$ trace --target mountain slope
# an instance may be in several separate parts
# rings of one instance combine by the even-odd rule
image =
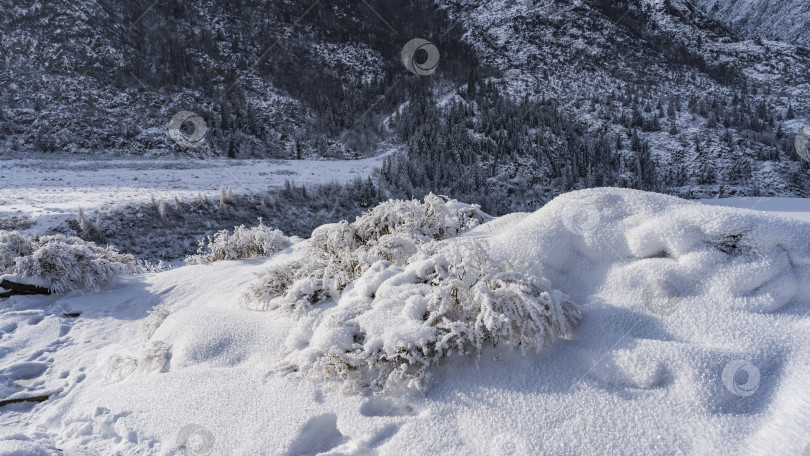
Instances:
[[[373,151],[376,125],[362,116],[389,87],[392,71],[404,71],[399,62],[388,57],[398,54],[402,44],[363,2],[320,1],[310,9],[295,2],[233,1],[225,2],[203,1],[191,6],[178,0],[168,2],[91,0],[80,1],[58,0],[41,3],[36,1],[8,4],[0,25],[2,29],[0,71],[0,117],[2,137],[8,149],[25,151],[145,154],[184,153],[198,155],[249,156],[293,158],[303,156],[350,156]],[[167,125],[174,114],[182,110],[198,113],[207,124],[208,133],[198,148],[181,147],[168,138]],[[394,11],[410,19],[399,21],[406,24],[428,24],[436,30],[442,25],[441,19],[420,20],[431,14],[431,3],[422,1]],[[389,100],[376,108],[390,111]]]
[[[810,47],[810,3],[803,0],[696,0],[696,4],[717,20],[726,24],[737,32],[749,37],[757,37],[780,40]]]
[[[42,2],[12,4],[4,17],[0,74],[0,141],[11,151],[221,155],[261,157],[357,157],[402,144],[408,155],[390,162],[378,180],[389,196],[420,196],[434,190],[481,203],[491,214],[534,209],[561,192],[578,188],[611,185],[660,191],[690,197],[810,194],[810,167],[793,152],[792,136],[809,120],[810,67],[807,49],[777,41],[744,41],[687,1],[607,0],[514,1],[420,0],[399,7],[380,2],[319,2],[313,5],[245,0],[200,3],[191,8],[181,1],[117,3],[108,0]],[[433,41],[441,55],[437,73],[423,78],[409,73],[399,60],[403,44],[415,36]],[[187,148],[172,141],[166,128],[177,111],[195,111],[209,129],[199,148]]]
[[[647,187],[688,196],[700,193],[707,195],[775,193],[800,195],[807,191],[807,166],[793,151],[792,136],[803,125],[810,80],[805,50],[779,42],[736,41],[728,31],[685,1],[651,2],[633,0],[621,2],[593,1],[548,2],[516,1],[477,2],[467,1],[446,1],[440,2],[465,30],[464,40],[470,43],[483,64],[494,67],[503,74],[498,80],[506,93],[518,98],[527,96],[555,100],[585,126],[587,138],[623,139],[626,146],[638,135],[641,141],[648,141],[653,158],[658,160],[658,187],[650,183]],[[613,182],[643,188],[644,174],[637,171]],[[632,165],[642,147],[621,147],[615,149]],[[587,170],[575,170],[574,178],[587,176]],[[615,166],[614,174],[622,174],[622,166]]]

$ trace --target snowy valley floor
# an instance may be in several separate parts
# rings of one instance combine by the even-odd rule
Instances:
[[[594,189],[564,194],[533,214],[509,214],[443,243],[482,242],[492,256],[528,265],[581,306],[584,315],[571,340],[561,340],[540,353],[519,354],[503,346],[485,348],[480,357],[454,358],[438,367],[428,390],[374,395],[342,392],[338,381],[310,381],[277,373],[279,353],[297,320],[277,312],[247,310],[239,297],[258,272],[304,254],[305,240],[270,258],[211,263],[125,278],[103,291],[44,297],[16,296],[0,302],[0,399],[49,395],[48,401],[0,406],[0,455],[187,455],[312,455],[316,454],[465,455],[539,454],[558,455],[802,455],[810,441],[810,210],[807,200],[751,201],[756,211],[701,204],[655,194],[615,189]],[[795,218],[773,216],[769,211],[793,213]],[[325,305],[325,317],[340,306]]]
[[[129,203],[141,203],[149,201],[151,197],[171,200],[176,197],[183,200],[196,198],[200,194],[215,199],[220,187],[231,188],[238,193],[261,193],[270,188],[282,188],[286,179],[300,184],[318,184],[335,180],[341,183],[368,176],[374,167],[379,167],[385,154],[361,160],[260,160],[238,159],[180,159],[117,157],[94,157],[85,161],[78,161],[74,156],[6,159],[0,160],[0,217],[27,216],[36,220],[35,228],[41,231],[75,216],[77,209],[91,210]]]

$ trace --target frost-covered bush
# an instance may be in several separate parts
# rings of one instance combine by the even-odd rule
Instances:
[[[233,234],[225,229],[216,233],[213,238],[209,236],[199,240],[198,255],[191,255],[186,258],[186,264],[204,264],[219,261],[242,259],[270,256],[290,246],[291,240],[279,230],[273,230],[260,223],[257,227],[247,228],[243,225],[234,228]]]
[[[1,232],[0,263],[3,267],[2,274],[13,275],[20,279],[32,282],[45,287],[56,293],[62,293],[80,289],[97,289],[105,285],[120,274],[127,272],[135,272],[139,264],[132,255],[121,254],[111,247],[102,248],[91,242],[87,242],[77,237],[68,237],[60,234],[45,236],[39,238],[26,236],[16,232]]]
[[[17,231],[0,231],[0,274],[4,274],[15,266],[17,257],[29,256],[35,247],[33,240]]]
[[[382,259],[398,265],[404,265],[410,257],[418,251],[418,246],[433,241],[448,239],[458,235],[488,220],[489,216],[480,211],[479,206],[460,203],[454,200],[446,201],[436,195],[430,194],[425,197],[424,202],[395,200],[385,202],[361,215],[353,223],[343,222],[322,226],[313,231],[304,259],[294,264],[271,269],[255,282],[243,299],[248,307],[281,307],[291,310],[305,310],[329,297],[338,297],[347,285],[357,279],[373,264]]]
[[[477,207],[428,195],[423,203],[416,201],[388,201],[363,214],[353,223],[344,222],[322,226],[314,231],[305,256],[291,263],[276,265],[259,277],[243,298],[247,307],[258,310],[279,309],[301,316],[300,326],[285,343],[283,368],[310,377],[336,377],[344,380],[349,388],[367,388],[424,387],[431,367],[453,354],[466,355],[477,353],[487,344],[504,343],[519,350],[539,349],[570,333],[579,316],[579,309],[561,292],[554,290],[527,267],[495,259],[478,243],[452,239],[488,219]],[[315,306],[330,297],[338,304],[321,312],[310,312]]]
[[[452,355],[469,355],[479,353],[485,345],[503,343],[512,348],[540,350],[560,337],[569,335],[580,316],[578,308],[561,292],[554,290],[527,267],[493,259],[481,245],[471,242],[427,243],[401,267],[381,259],[370,267],[340,299],[336,307],[304,319],[287,340],[284,353],[284,369],[312,378],[336,377],[343,380],[348,389],[424,388],[431,368]]]
[[[441,198],[431,193],[425,197],[423,204],[416,200],[403,201],[399,200],[391,200],[384,202],[357,218],[356,222],[352,224],[360,241],[365,244],[371,244],[387,235],[397,234],[411,236],[423,241],[449,239],[476,226],[489,217],[476,205],[468,205],[452,200],[446,202]]]

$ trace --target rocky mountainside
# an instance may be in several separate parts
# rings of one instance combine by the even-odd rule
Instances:
[[[792,142],[795,132],[807,122],[808,55],[804,48],[776,41],[736,39],[735,34],[686,1],[548,1],[510,0],[483,2],[464,0],[442,0],[441,5],[464,31],[463,40],[472,45],[482,65],[496,69],[499,88],[514,98],[531,97],[554,101],[582,127],[585,142],[611,138],[615,144],[610,160],[576,161],[546,174],[543,169],[560,157],[543,161],[530,158],[502,180],[508,194],[521,190],[514,185],[514,175],[528,174],[524,182],[546,182],[552,193],[561,187],[577,188],[581,185],[616,185],[655,189],[684,196],[709,195],[807,194],[807,165],[794,152]],[[550,142],[535,136],[516,149],[544,149]],[[563,134],[563,142],[550,148],[570,153],[571,142]]]
[[[803,0],[696,0],[696,4],[712,17],[744,35],[753,38],[757,37],[780,40],[810,47],[810,2]]]
[[[376,180],[383,195],[419,196],[433,190],[480,203],[493,213],[532,209],[564,191],[582,187],[612,185],[655,190],[690,197],[742,195],[810,195],[810,168],[793,152],[793,135],[809,121],[810,51],[800,46],[766,39],[746,40],[687,0],[434,0],[417,0],[395,5],[379,1],[264,2],[259,0],[203,1],[190,5],[181,1],[29,0],[4,5],[0,46],[0,151],[14,151],[216,155],[242,157],[353,157],[376,153],[381,146],[401,145],[406,154],[388,161]],[[439,62],[434,74],[419,76],[402,66],[402,46],[415,37],[432,42]],[[168,133],[169,120],[182,110],[196,113],[205,125],[204,138],[195,144],[172,140]],[[424,48],[413,56],[418,63],[429,57]],[[192,134],[191,121],[181,131]]]
[[[375,15],[383,6],[367,7],[363,1],[343,2],[324,0],[311,5],[290,1],[270,2],[250,0],[186,2],[178,1],[129,1],[95,0],[15,1],[3,5],[0,71],[0,130],[9,150],[23,150],[139,154],[191,153],[197,155],[293,157],[297,155],[342,156],[369,151],[378,138],[370,131],[367,139],[346,130],[365,121],[361,115],[390,87],[392,73],[406,71],[395,58],[403,45]],[[198,148],[175,144],[167,134],[168,121],[179,111],[193,111],[203,118],[208,132]],[[402,24],[428,24],[434,29],[441,27],[441,16],[430,2],[420,1],[389,17]],[[368,119],[374,119],[378,108],[390,112],[391,106],[383,102]]]

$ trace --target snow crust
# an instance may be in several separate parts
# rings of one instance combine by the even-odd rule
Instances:
[[[317,332],[296,331],[296,317],[246,308],[239,296],[262,270],[304,258],[309,241],[302,241],[268,259],[227,260],[127,278],[100,292],[41,297],[13,297],[0,303],[0,399],[50,394],[48,401],[0,406],[0,454],[173,455],[192,448],[199,454],[420,454],[654,454],[745,455],[800,454],[810,443],[810,287],[810,224],[764,212],[707,205],[656,194],[620,189],[591,189],[562,195],[535,213],[506,215],[446,241],[448,246],[475,241],[493,258],[524,266],[582,307],[582,320],[571,337],[540,353],[512,351],[503,344],[483,348],[481,357],[456,357],[437,367],[428,390],[378,394],[342,393],[339,381],[301,379],[275,370],[288,337],[310,347],[323,343]],[[401,273],[379,264],[369,269],[340,299],[367,296]],[[377,321],[366,323],[382,334],[411,333],[408,327]],[[385,304],[416,312],[415,303],[393,299]],[[341,306],[325,301],[324,317]]]

